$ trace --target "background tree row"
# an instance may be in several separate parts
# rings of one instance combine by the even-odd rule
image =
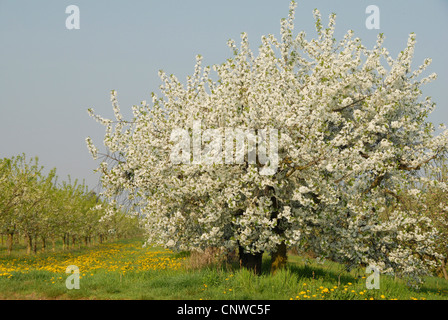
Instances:
[[[6,246],[9,255],[13,249],[13,244],[23,240],[26,244],[27,253],[37,252],[38,248],[43,251],[49,246],[54,250],[58,240],[62,242],[62,248],[66,249],[78,245],[89,245],[95,242],[101,242],[111,238],[120,238],[135,235],[139,230],[138,219],[104,203],[93,191],[89,191],[87,185],[70,180],[59,183],[55,168],[44,174],[43,167],[39,165],[37,157],[29,159],[23,154],[10,158],[4,158],[0,160],[0,230],[1,240]],[[117,211],[113,217],[105,219],[103,217],[108,210]]]

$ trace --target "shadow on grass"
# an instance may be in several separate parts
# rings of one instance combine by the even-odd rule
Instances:
[[[302,278],[313,279],[321,279],[337,283],[355,282],[357,278],[345,271],[339,271],[327,266],[322,266],[322,267],[310,264],[302,264],[298,262],[293,261],[289,260],[286,267],[291,273],[296,275],[298,279]],[[271,275],[271,258],[264,258],[262,262],[262,275]]]
[[[308,265],[300,266],[295,264],[291,264],[287,266],[290,270],[290,272],[296,274],[299,278],[318,279],[322,279],[337,283],[342,283],[353,282],[357,279],[354,276],[350,275],[345,272],[339,272],[322,268],[316,266],[312,266]]]
[[[424,283],[418,291],[419,293],[437,295],[443,297],[448,298],[448,282],[445,280],[441,278],[427,278]]]

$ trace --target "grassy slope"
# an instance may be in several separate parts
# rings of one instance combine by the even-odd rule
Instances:
[[[66,252],[48,253],[26,258],[21,252],[10,257],[0,256],[0,299],[192,299],[299,299],[303,300],[316,299],[429,299],[448,299],[448,281],[438,278],[428,278],[419,291],[409,289],[403,281],[381,276],[379,289],[366,290],[366,277],[361,271],[348,273],[335,263],[327,262],[321,264],[290,254],[288,268],[272,276],[269,272],[269,258],[264,259],[262,276],[257,277],[245,270],[240,270],[237,266],[219,267],[206,267],[198,269],[179,267],[180,263],[186,266],[189,259],[158,248],[141,249],[142,241],[132,240]],[[67,264],[79,265],[81,276],[79,289],[68,290],[65,285],[66,276],[64,269]]]

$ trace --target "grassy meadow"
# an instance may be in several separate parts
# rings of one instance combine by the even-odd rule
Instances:
[[[448,280],[430,276],[419,290],[412,289],[402,280],[382,275],[380,279],[380,289],[366,289],[366,276],[361,269],[347,273],[341,265],[330,262],[318,263],[314,260],[289,253],[288,268],[278,271],[275,275],[269,273],[269,256],[263,257],[263,272],[261,276],[257,276],[235,264],[201,265],[195,262],[196,257],[187,253],[174,253],[161,248],[142,247],[143,241],[133,239],[63,251],[59,249],[34,255],[26,255],[24,250],[16,250],[9,256],[0,250],[0,299],[89,299],[200,300],[250,299],[265,300],[409,300],[433,300],[448,299]],[[80,288],[68,290],[66,286],[66,267],[73,264],[79,268]]]

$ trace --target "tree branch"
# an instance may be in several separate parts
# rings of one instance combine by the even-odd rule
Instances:
[[[350,107],[358,103],[363,101],[372,95],[373,94],[370,94],[366,96],[351,103],[345,106],[340,107],[332,110],[332,111],[337,112],[339,112],[345,110],[345,109]]]
[[[371,191],[372,189],[376,187],[381,183],[385,176],[385,173],[382,174],[377,176],[370,186],[369,188],[364,191],[363,191],[362,195],[364,195]]]
[[[419,170],[423,165],[428,163],[432,160],[433,160],[438,157],[439,152],[435,152],[437,153],[433,155],[433,156],[424,161],[413,167],[407,165],[400,162],[399,163],[398,169],[402,170],[411,171]]]

